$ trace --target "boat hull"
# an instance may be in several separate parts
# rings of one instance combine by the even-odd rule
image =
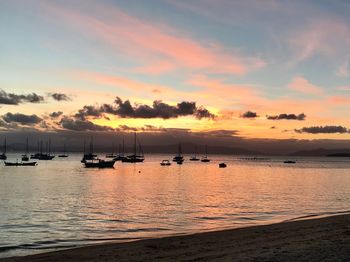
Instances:
[[[5,160],[4,164],[5,162],[5,166],[36,166],[37,164],[37,162],[28,162],[24,163],[12,162],[6,162]]]
[[[105,161],[101,160],[97,162],[90,161],[92,162],[86,161],[84,164],[86,168],[114,168],[115,161],[113,160],[109,161]]]

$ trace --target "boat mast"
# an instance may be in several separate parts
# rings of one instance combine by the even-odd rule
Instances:
[[[135,157],[137,152],[135,151],[137,150],[136,147],[136,131],[134,134],[134,155]]]
[[[6,138],[5,136],[4,143],[4,150],[3,154],[6,154],[7,148]]]
[[[30,153],[29,152],[29,141],[27,136],[26,141],[26,154]]]

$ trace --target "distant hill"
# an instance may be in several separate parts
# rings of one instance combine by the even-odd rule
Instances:
[[[349,148],[343,149],[333,149],[317,148],[319,149],[308,150],[304,150],[295,152],[289,155],[296,156],[321,156],[340,157],[350,157],[350,150]]]
[[[255,151],[248,150],[241,148],[208,145],[208,154],[221,154],[244,155],[263,155],[263,153]],[[142,145],[143,153],[155,153],[176,154],[178,151],[178,144],[172,144],[170,145]],[[197,155],[200,156],[205,153],[205,145],[190,143],[181,143],[183,154],[193,154],[196,146],[197,146]],[[23,152],[25,149],[25,143],[12,143],[8,144],[7,148],[9,152]],[[94,148],[96,152],[111,152],[111,145],[106,146],[95,144]],[[82,152],[82,145],[74,146],[67,146],[67,152]],[[52,153],[59,152],[63,149],[61,144],[59,147],[56,143],[52,143],[51,148]],[[29,151],[33,152],[38,150],[37,145],[29,145]],[[126,153],[131,152],[133,150],[130,145],[125,147]],[[46,151],[46,144],[43,144],[43,151]],[[0,144],[0,152],[3,150]],[[118,148],[115,149],[118,151]]]
[[[221,146],[215,146],[209,145],[207,146],[208,152],[208,154],[222,154],[245,155],[262,155],[262,153],[260,152],[248,150],[242,148],[238,148]],[[143,146],[143,149],[145,153],[163,153],[176,154],[178,150],[178,144],[174,144],[170,145],[163,145],[159,146],[155,145],[151,145]],[[183,143],[181,144],[182,148],[182,152],[185,154],[193,154],[195,149],[195,145],[197,148],[197,155],[203,155],[205,152],[205,145],[196,145],[192,143]]]

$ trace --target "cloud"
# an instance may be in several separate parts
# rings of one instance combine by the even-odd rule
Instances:
[[[350,56],[347,56],[345,60],[338,68],[336,72],[336,75],[340,77],[348,77],[350,74]]]
[[[78,111],[79,112],[75,114],[75,117],[81,120],[86,120],[84,119],[88,116],[92,116],[96,118],[98,118],[102,116],[102,112],[104,112],[104,108],[103,110],[101,106],[101,109],[97,108],[94,106],[84,106],[83,108]],[[108,110],[108,109],[112,110],[112,107],[109,105],[105,104],[106,110]],[[107,113],[111,113],[113,112],[109,112]]]
[[[97,125],[93,123],[90,121],[77,119],[73,119],[68,117],[64,117],[60,122],[61,126],[65,129],[75,131],[114,131],[114,129],[110,127]]]
[[[132,105],[130,101],[128,100],[123,101],[120,97],[116,97],[114,104],[104,104],[99,107],[97,106],[85,106],[79,110],[75,117],[79,119],[84,120],[89,116],[100,118],[104,113],[116,115],[122,118],[159,118],[166,119],[175,118],[183,116],[193,116],[198,119],[207,118],[214,118],[215,116],[208,110],[202,106],[197,107],[195,102],[183,101],[174,105],[170,105],[159,100],[155,100],[151,106],[144,104],[138,104]]]
[[[346,127],[340,126],[331,126],[325,125],[327,126],[318,126],[304,127],[301,129],[295,129],[295,132],[300,133],[307,133],[316,134],[323,133],[327,134],[334,133],[339,133],[343,134],[344,133],[348,133],[349,131]]]
[[[64,113],[61,111],[56,111],[58,112],[53,112],[48,115],[52,118],[56,118],[62,115]]]
[[[13,123],[11,122],[19,123],[23,125],[33,125],[41,122],[42,120],[43,119],[34,114],[32,115],[26,115],[21,113],[17,113],[13,114],[9,112],[2,116],[2,118],[3,120],[8,123]]]
[[[254,118],[258,117],[258,116],[256,112],[248,111],[244,113],[240,116],[243,118]]]
[[[18,105],[18,104],[27,102],[30,103],[39,103],[44,101],[44,97],[36,94],[37,93],[33,93],[24,95],[19,95],[11,93],[8,93],[3,90],[0,90],[0,104],[14,105]]]
[[[312,84],[306,79],[301,76],[298,76],[293,78],[292,82],[288,84],[288,87],[293,90],[304,93],[308,94],[317,95],[322,94],[323,92],[321,88],[317,86]]]
[[[58,101],[71,101],[72,99],[67,95],[63,93],[51,93],[50,96],[51,97],[55,100]]]
[[[167,72],[171,70],[187,68],[193,71],[204,71],[217,73],[240,74],[244,74],[251,70],[261,67],[264,63],[261,59],[252,57],[246,57],[233,50],[228,50],[219,43],[211,41],[200,41],[186,33],[163,23],[155,23],[151,21],[143,20],[125,13],[123,10],[115,7],[98,4],[89,6],[95,10],[93,14],[86,12],[73,6],[63,5],[45,2],[45,7],[47,11],[53,18],[65,22],[69,29],[77,30],[81,34],[87,37],[100,41],[105,45],[115,49],[120,54],[125,54],[137,58],[137,60],[146,65],[140,69],[138,66],[135,70],[139,70],[152,73],[158,73]],[[104,13],[104,18],[98,17],[97,13]]]
[[[298,114],[300,115],[292,114],[286,114],[285,113],[281,114],[272,116],[266,116],[268,120],[297,120],[301,121],[305,120],[306,116],[304,113]]]

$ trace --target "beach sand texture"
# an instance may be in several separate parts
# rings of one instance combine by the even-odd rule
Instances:
[[[23,257],[17,257],[0,259],[1,262],[9,262],[46,261],[50,262],[57,261],[173,261],[350,261],[350,214],[280,223],[267,225],[220,231],[201,233],[190,235],[150,239],[126,243],[111,243],[40,254]]]

